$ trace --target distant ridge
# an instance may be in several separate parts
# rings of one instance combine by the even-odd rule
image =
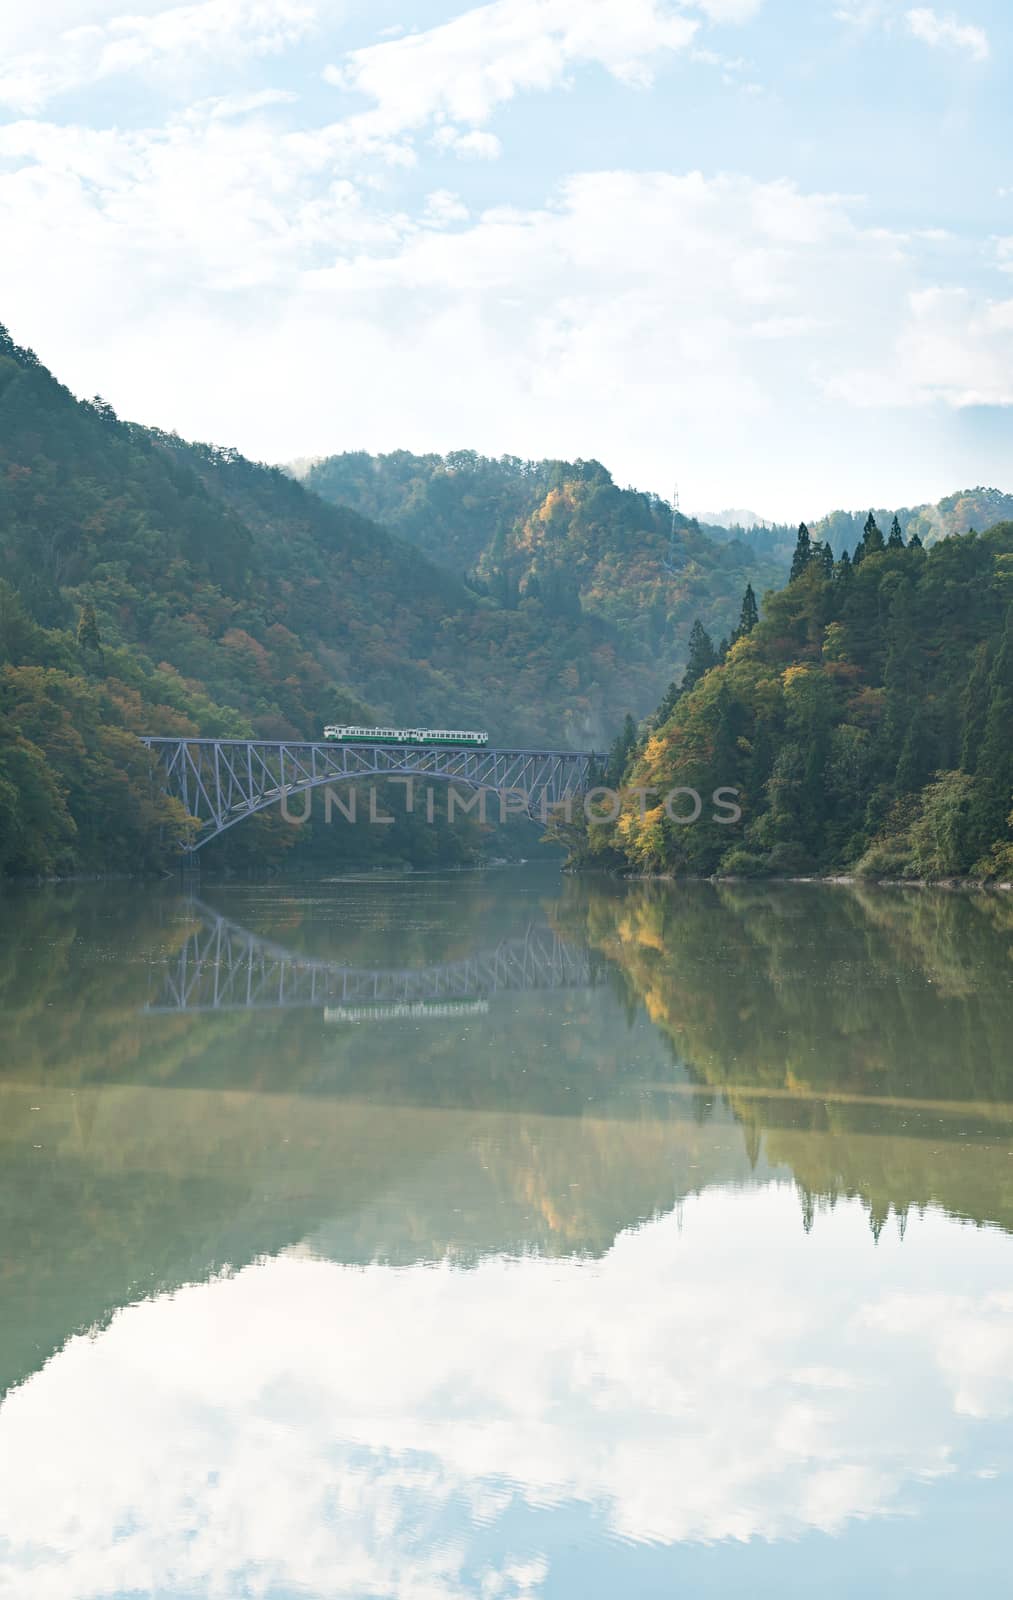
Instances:
[[[710,511],[702,510],[692,513],[700,524],[730,528],[735,527],[750,529],[755,527],[769,528],[774,525],[772,521],[761,517],[751,510],[739,508],[726,508],[719,511]]]

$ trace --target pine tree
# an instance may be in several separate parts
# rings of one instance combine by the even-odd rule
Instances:
[[[828,540],[821,545],[817,546],[817,552],[822,568],[823,578],[830,579],[834,574],[834,560],[832,548]]]
[[[925,708],[918,704],[909,723],[904,739],[895,774],[895,786],[899,794],[914,794],[920,791],[931,775],[933,769],[932,744]]]
[[[607,784],[612,787],[617,787],[621,784],[631,757],[638,745],[638,733],[637,726],[632,714],[628,712],[625,718],[623,728],[611,747],[605,775]]]
[[[871,509],[864,527],[863,541],[866,555],[882,551],[885,547],[883,536]]]
[[[799,526],[796,546],[792,562],[789,581],[793,582],[801,576],[807,568],[812,557],[812,549],[809,531],[807,525],[803,522]]]
[[[101,655],[101,639],[94,607],[91,603],[86,603],[82,609],[77,630],[77,646],[83,651]]]
[[[717,664],[718,658],[713,641],[700,621],[696,619],[690,632],[688,660],[681,687],[683,692],[691,688],[709,671]]]
[[[884,773],[888,774],[899,753],[902,762],[905,755],[905,742],[914,725],[922,688],[922,660],[916,623],[915,589],[912,582],[902,582],[894,595],[889,614],[888,629],[889,646],[884,670],[885,712],[883,724],[884,756]]]
[[[660,727],[668,720],[680,698],[682,692],[680,684],[673,680],[669,685],[660,703],[654,718],[655,727]]]
[[[837,564],[836,571],[837,578],[841,581],[847,582],[851,578],[853,570],[851,558],[846,547],[842,552],[841,558]]]
[[[742,603],[739,623],[734,635],[735,640],[749,636],[759,621],[759,614],[755,594],[751,584],[747,584]]]
[[[866,552],[864,543],[860,540],[855,549],[854,555],[852,559],[852,569],[857,569],[861,564],[864,558]]]
[[[972,776],[977,770],[979,753],[985,729],[989,703],[991,668],[990,652],[987,640],[982,640],[975,649],[973,664],[961,700],[961,716],[963,731],[961,750],[961,769]]]
[[[1002,639],[990,674],[988,709],[978,757],[974,794],[970,806],[971,843],[975,859],[984,858],[995,843],[1009,838],[1009,819],[1013,796],[1013,739],[1009,736],[1013,725],[1013,604],[1008,610]]]
[[[895,513],[893,518],[888,541],[888,548],[895,549],[901,549],[905,548],[905,543],[898,518]]]
[[[908,548],[913,549],[923,549],[923,544],[916,530],[910,537]]]

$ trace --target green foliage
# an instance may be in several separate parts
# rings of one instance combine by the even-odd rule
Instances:
[[[812,558],[812,550],[809,531],[807,526],[804,522],[799,525],[797,540],[790,571],[790,581],[794,582],[805,572]]]
[[[648,712],[666,681],[679,680],[686,664],[686,638],[696,615],[715,638],[732,633],[746,582],[760,591],[783,578],[787,562],[743,535],[716,540],[657,497],[618,487],[600,462],[522,461],[509,455],[495,461],[465,450],[441,457],[398,452],[374,457],[359,452],[333,456],[309,466],[303,482],[331,503],[350,506],[384,524],[448,570],[467,574],[468,587],[508,611],[537,607],[539,617],[554,624],[584,616],[607,624],[623,660],[635,668],[642,689],[630,699],[639,715]]]
[[[685,785],[708,797],[719,786],[737,786],[744,813],[741,827],[673,827],[659,807],[643,816],[630,804],[619,821],[624,861],[641,870],[798,874],[852,870],[875,876],[927,878],[1002,875],[1013,861],[1013,523],[1002,523],[985,534],[939,541],[930,549],[886,543],[871,514],[854,565],[840,561],[828,576],[823,561],[801,560],[795,582],[765,598],[765,617],[670,707],[639,755],[629,781],[660,793]]]
[[[579,585],[561,552],[547,552],[530,566],[530,595],[504,561],[512,589],[502,605],[354,511],[325,503],[282,472],[248,462],[234,451],[184,443],[179,437],[122,423],[102,400],[79,403],[27,352],[0,333],[0,661],[21,675],[5,678],[3,712],[13,730],[5,745],[2,859],[9,871],[133,870],[171,863],[183,818],[150,810],[147,757],[134,738],[138,731],[309,739],[330,719],[481,725],[503,743],[602,745],[628,705],[649,707],[666,679],[654,659],[631,657],[612,622],[582,612]],[[293,831],[264,818],[232,831],[209,855],[234,867],[268,862],[293,849]],[[409,825],[386,833],[391,859],[431,860],[434,838],[454,861],[475,854],[474,827],[423,830]],[[297,834],[295,852],[320,858],[373,853],[382,830],[309,829]],[[463,473],[465,458],[451,458],[448,471]]]

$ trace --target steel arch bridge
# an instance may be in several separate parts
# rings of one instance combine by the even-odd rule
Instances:
[[[142,735],[142,742],[152,755],[161,789],[181,802],[194,822],[193,836],[184,848],[191,854],[248,816],[319,787],[363,779],[406,779],[443,782],[515,797],[508,810],[544,822],[584,793],[592,780],[594,756],[591,752],[495,749],[474,747],[167,737]]]
[[[360,968],[308,957],[257,936],[196,900],[191,903],[196,923],[155,980],[145,1012],[157,1014],[287,1009],[324,1009],[330,1020],[358,1022],[422,1015],[441,1015],[470,1001],[474,1010],[494,995],[505,992],[592,988],[605,980],[588,949],[568,944],[546,924],[532,923],[519,935],[454,961],[410,969]]]

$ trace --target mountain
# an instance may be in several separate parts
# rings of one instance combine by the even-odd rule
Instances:
[[[328,504],[283,473],[222,450],[121,421],[105,401],[79,402],[37,360],[2,330],[0,344],[0,870],[26,872],[151,867],[170,860],[185,820],[177,808],[151,792],[146,757],[133,736],[142,731],[308,739],[332,718],[484,726],[499,742],[586,746],[606,739],[628,708],[645,709],[659,692],[660,668],[643,654],[636,660],[609,620],[531,596],[507,606],[428,559],[423,551],[351,509]],[[238,828],[222,849],[230,860],[252,851],[260,861],[293,843],[289,830],[264,821]]]
[[[881,526],[888,528],[895,514],[906,540],[917,534],[923,545],[930,545],[943,538],[989,527],[999,522],[1013,520],[1013,496],[998,489],[979,487],[954,493],[936,502],[896,509],[872,508],[872,513]],[[829,542],[838,557],[846,547],[851,552],[862,538],[869,509],[855,512],[834,511],[809,524],[813,537]]]
[[[897,508],[871,507],[878,525],[888,529],[895,515],[906,541],[916,534],[926,547],[944,538],[986,528],[1002,521],[1013,520],[1013,496],[994,488],[979,487],[958,492],[933,503]],[[718,541],[739,540],[759,558],[788,568],[797,535],[797,526],[764,521],[749,511],[731,511],[698,514],[698,521],[709,538]],[[850,554],[862,540],[869,507],[856,511],[836,510],[809,521],[809,532],[814,539],[829,543],[837,559],[847,550]]]
[[[759,592],[784,580],[788,562],[771,559],[743,538],[715,538],[655,496],[617,487],[606,467],[595,461],[524,461],[508,455],[494,460],[469,451],[421,456],[402,451],[376,456],[354,451],[302,465],[302,483],[324,498],[375,519],[509,611],[536,600],[554,619],[588,614],[613,627],[627,660],[648,660],[661,685],[685,665],[688,633],[697,616],[719,636],[733,628],[747,582]]]
[[[895,538],[889,545],[873,524],[852,560],[829,561],[826,549],[800,534],[794,565],[796,577],[782,592],[767,595],[762,620],[750,616],[736,642],[717,664],[711,640],[698,640],[699,673],[670,694],[646,740],[633,740],[615,753],[618,780],[655,791],[651,807],[627,806],[615,828],[593,827],[577,845],[578,855],[597,856],[640,870],[747,876],[850,872],[872,877],[1013,879],[1013,522],[1000,523],[985,533],[946,537],[929,549]],[[683,826],[664,810],[663,796],[676,787],[697,791],[705,803],[699,822]],[[724,785],[737,788],[743,817],[736,826],[716,818],[710,796]]]
[[[747,531],[757,527],[766,528],[773,526],[771,522],[748,509],[736,508],[726,508],[718,512],[698,511],[693,515],[701,526],[715,526],[727,529],[735,528]]]

